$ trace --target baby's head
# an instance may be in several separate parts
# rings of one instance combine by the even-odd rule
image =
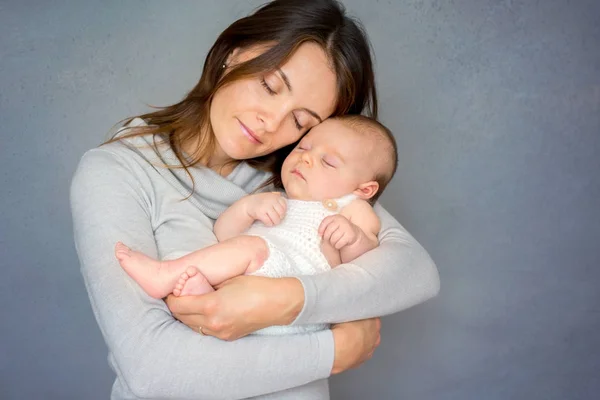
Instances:
[[[289,198],[302,200],[321,201],[327,199],[338,198],[351,193],[373,204],[383,191],[395,173],[397,162],[397,147],[393,136],[387,128],[373,119],[358,115],[353,115],[328,119],[311,130],[299,143],[284,161],[281,171],[281,180]]]

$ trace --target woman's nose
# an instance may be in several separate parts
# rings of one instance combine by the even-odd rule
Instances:
[[[280,127],[283,122],[289,113],[287,105],[283,103],[274,102],[272,105],[266,107],[258,116],[261,121],[264,125],[264,127],[267,132],[276,132]]]
[[[264,127],[267,132],[276,132],[281,124],[282,120],[282,118],[275,115],[268,115],[270,116],[265,116],[260,119],[264,122]]]

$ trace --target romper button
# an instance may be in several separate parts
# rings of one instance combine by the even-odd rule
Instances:
[[[323,205],[328,209],[332,211],[336,211],[338,207],[338,206],[335,200],[328,199],[323,201]]]

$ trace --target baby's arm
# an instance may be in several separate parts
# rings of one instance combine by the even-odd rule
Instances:
[[[271,193],[261,193],[246,196],[236,202],[221,214],[215,223],[213,230],[218,240],[223,241],[238,236],[248,230],[253,223],[258,220],[269,226],[278,225],[285,214],[287,204],[285,198],[278,192]]]
[[[342,263],[347,263],[357,258],[370,250],[375,248],[379,245],[378,236],[380,229],[380,221],[372,207],[368,202],[361,200],[357,200],[345,207],[341,214],[349,219],[348,220],[358,228],[357,235],[355,242],[341,248],[340,253]]]
[[[319,228],[319,234],[323,239],[323,251],[333,267],[341,263],[347,263],[367,252],[377,247],[379,243],[377,238],[380,228],[380,221],[370,204],[362,200],[356,200],[344,208],[340,214],[330,216],[324,219]],[[338,257],[335,256],[337,252]]]
[[[246,204],[251,195],[242,198],[234,203],[221,214],[216,221],[213,228],[214,233],[220,243],[221,242],[233,237],[238,236],[249,228],[254,221],[247,212]]]

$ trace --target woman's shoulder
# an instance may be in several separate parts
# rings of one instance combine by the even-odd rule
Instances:
[[[125,177],[140,177],[143,175],[147,175],[147,171],[154,168],[150,155],[157,154],[152,148],[152,137],[136,136],[138,137],[125,137],[121,139],[108,142],[84,152],[80,159],[75,172],[73,182],[91,182],[101,179],[105,179],[112,177],[117,180],[122,179],[128,179]],[[122,128],[115,134],[115,138],[117,138],[125,133],[127,128],[131,126],[141,126],[145,124],[140,118],[132,120],[127,126]]]
[[[127,166],[130,168],[136,166],[143,169],[152,167],[152,164],[158,162],[158,147],[162,146],[152,135],[124,136],[134,128],[148,126],[141,118],[135,118],[117,131],[112,140],[97,147],[87,150],[82,156],[79,163],[79,168],[86,168],[108,169]]]

